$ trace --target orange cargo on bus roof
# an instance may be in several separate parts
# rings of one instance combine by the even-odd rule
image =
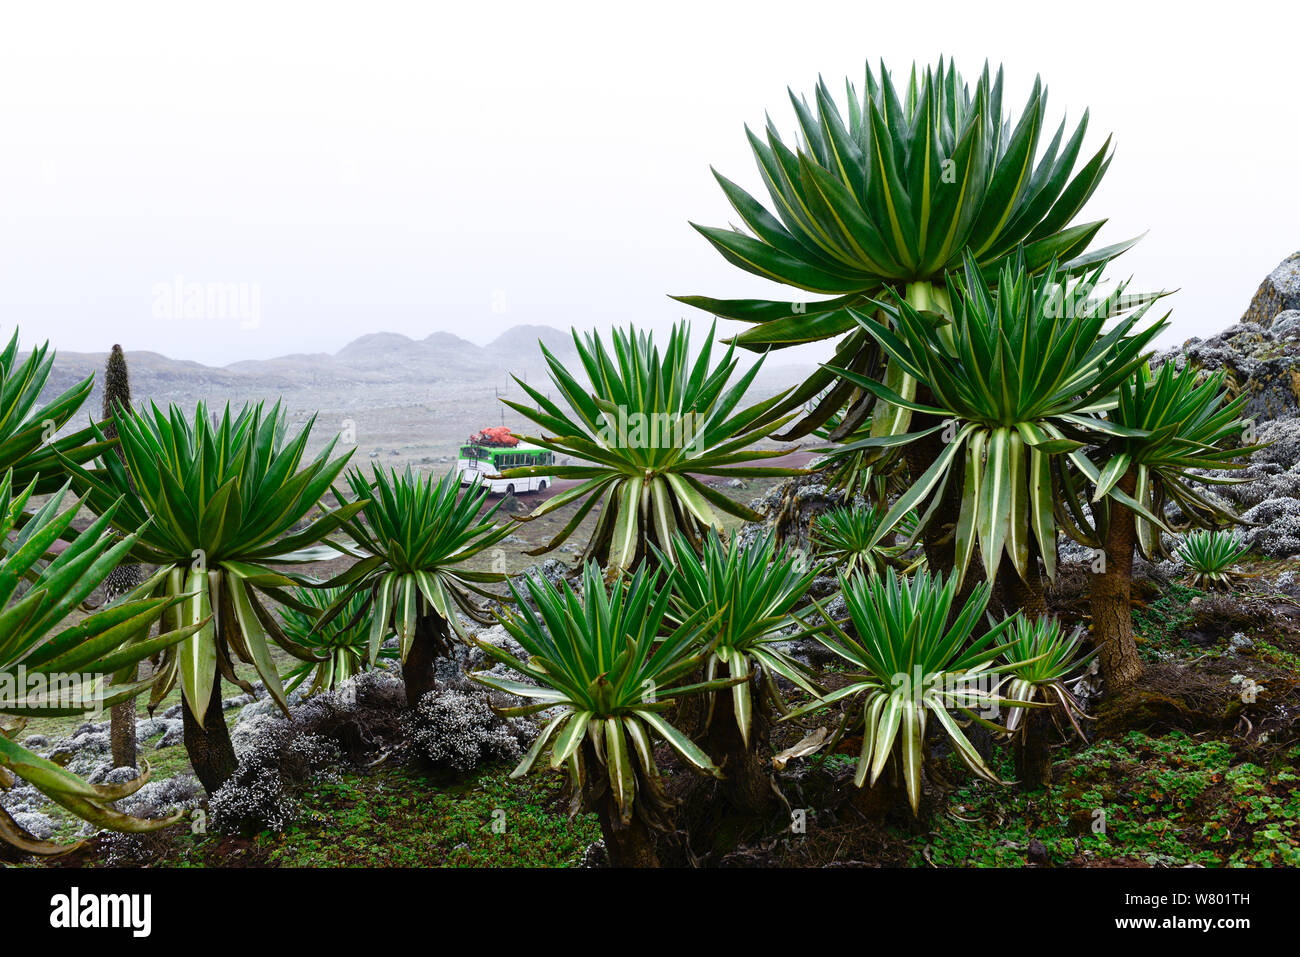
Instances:
[[[501,426],[486,428],[470,437],[470,443],[473,444],[502,447],[512,447],[518,445],[519,439],[511,433],[507,427]]]

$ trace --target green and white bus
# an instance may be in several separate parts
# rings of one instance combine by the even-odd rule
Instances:
[[[477,478],[492,493],[518,494],[546,490],[553,482],[553,477],[548,474],[539,474],[528,477],[511,479],[491,478],[507,469],[530,466],[535,467],[546,467],[554,465],[554,453],[536,446],[520,443],[513,446],[493,446],[474,444],[463,445],[459,450],[458,465],[462,485],[470,484]]]

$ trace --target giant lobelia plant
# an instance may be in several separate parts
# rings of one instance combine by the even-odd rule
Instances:
[[[553,712],[535,742],[510,776],[521,777],[534,767],[549,748],[549,767],[569,769],[575,812],[584,806],[597,813],[613,866],[658,866],[651,830],[666,827],[665,813],[673,803],[667,794],[653,752],[658,737],[692,769],[715,776],[720,773],[707,754],[665,718],[664,711],[685,695],[726,689],[737,679],[682,683],[701,667],[712,647],[697,640],[712,623],[704,608],[673,624],[667,617],[673,592],[644,564],[632,575],[617,575],[607,585],[597,564],[587,562],[582,571],[581,598],[567,581],[558,586],[539,576],[528,577],[524,596],[511,584],[517,610],[500,618],[505,628],[530,656],[525,661],[488,642],[477,641],[486,655],[525,678],[520,682],[477,671],[469,676],[489,688],[528,700],[529,704],[500,711],[506,716]]]
[[[0,354],[0,473],[12,470],[14,487],[25,488],[35,482],[37,494],[51,493],[64,483],[63,461],[89,462],[104,452],[111,443],[88,428],[60,437],[56,436],[83,405],[93,389],[93,375],[77,383],[44,404],[39,397],[47,390],[55,356],[46,342],[20,361],[17,329],[8,343]]]
[[[1023,245],[1027,270],[1035,274],[1060,261],[1065,272],[1079,272],[1123,252],[1132,241],[1085,253],[1104,221],[1073,223],[1110,165],[1109,139],[1080,166],[1088,113],[1067,136],[1065,120],[1047,136],[1047,90],[1037,78],[1020,112],[1005,110],[1002,69],[991,77],[987,63],[972,91],[952,63],[941,60],[936,67],[913,71],[901,89],[882,62],[878,76],[867,66],[862,93],[846,81],[847,109],[840,108],[824,81],[818,84],[812,101],[790,94],[797,120],[797,142],[789,146],[769,120],[765,138],[746,130],[769,201],[767,206],[725,176],[714,174],[743,225],[732,229],[694,226],[729,262],[754,275],[824,298],[816,301],[679,297],[684,302],[751,326],[735,338],[744,347],[760,351],[837,338],[835,359],[787,397],[786,410],[816,398],[816,405],[789,434],[806,435],[843,413],[831,438],[842,440],[867,425],[876,436],[903,430],[899,408],[887,406],[869,423],[879,397],[836,375],[838,367],[883,381],[895,392],[910,397],[916,388],[903,369],[891,369],[876,340],[858,325],[850,309],[867,310],[889,290],[918,309],[949,313],[944,274],[960,267],[967,252],[991,276]]]
[[[1194,587],[1215,589],[1229,587],[1239,575],[1233,566],[1250,549],[1239,533],[1222,530],[1196,529],[1187,533],[1176,553],[1186,564],[1189,570],[1188,581]]]
[[[138,543],[136,534],[121,538],[113,532],[117,506],[111,503],[80,535],[68,535],[83,500],[70,500],[66,488],[55,493],[17,528],[18,520],[33,494],[34,486],[14,495],[12,470],[0,478],[0,540],[5,544],[0,559],[0,712],[18,720],[0,723],[0,791],[11,789],[19,778],[64,808],[98,827],[137,833],[170,825],[177,817],[143,821],[115,810],[112,803],[135,792],[149,780],[149,763],[140,761],[140,773],[125,783],[95,785],[16,743],[27,718],[76,715],[111,707],[146,690],[155,679],[115,683],[117,675],[133,671],[139,661],[176,645],[206,625],[204,619],[165,629],[150,639],[150,627],[183,600],[183,596],[154,594],[159,575],[72,625],[67,619]],[[59,854],[71,848],[34,837],[0,806],[0,840],[27,854]],[[71,538],[65,548],[49,558],[57,540]]]
[[[751,812],[771,811],[780,802],[771,774],[771,714],[788,710],[777,683],[779,678],[811,695],[819,692],[807,669],[779,646],[809,634],[796,617],[811,584],[823,568],[806,562],[802,555],[782,546],[779,550],[772,532],[743,544],[734,539],[729,543],[712,530],[698,555],[684,539],[678,541],[675,562],[661,561],[670,571],[673,597],[669,618],[682,623],[703,610],[713,623],[696,637],[697,644],[707,651],[703,671],[704,681],[713,681],[723,674],[737,682],[726,692],[708,692],[704,746],[711,759],[726,772],[720,787],[727,800],[740,810]]]
[[[907,541],[916,536],[916,517],[912,512],[897,521],[896,527],[905,540],[902,544],[893,543],[887,544],[875,537],[875,530],[888,513],[885,506],[859,504],[831,508],[817,515],[810,526],[809,534],[814,553],[818,558],[847,575],[859,567],[870,573],[880,573],[887,567],[896,566],[910,572],[925,562],[923,557],[906,563],[903,558],[909,549]]]
[[[118,409],[114,417],[123,458],[105,454],[94,472],[68,463],[89,507],[102,516],[120,499],[113,522],[120,530],[142,529],[129,554],[133,560],[158,566],[154,595],[185,598],[170,610],[169,628],[207,622],[164,658],[153,705],[179,680],[184,700],[185,743],[197,776],[211,793],[235,771],[236,759],[221,708],[221,678],[251,692],[253,686],[235,672],[237,659],[251,665],[273,699],[287,712],[286,694],[269,646],[273,643],[300,660],[315,661],[317,656],[286,636],[265,599],[314,613],[286,590],[288,586],[320,584],[284,567],[333,554],[331,549],[313,549],[362,507],[362,501],[319,513],[302,527],[351,455],[332,458],[337,436],[307,464],[302,463],[314,418],[292,439],[286,441],[286,419],[278,403],[269,409],[259,403],[233,414],[228,405],[218,421],[201,402],[190,420],[173,404],[166,413],[153,404],[149,412]]]
[[[652,554],[646,546],[652,542],[671,558],[679,531],[697,549],[707,528],[721,528],[720,512],[756,522],[761,516],[703,481],[703,477],[747,478],[799,474],[801,470],[748,463],[777,457],[793,449],[763,449],[753,447],[790,419],[774,412],[784,396],[779,394],[738,411],[738,406],[758,372],[761,360],[729,385],[738,363],[733,344],[715,367],[711,363],[713,330],[699,355],[692,360],[688,325],[684,322],[674,328],[662,353],[649,333],[614,329],[612,353],[595,331],[574,340],[587,383],[583,384],[556,356],[542,346],[552,381],[568,410],[522,380],[515,379],[538,407],[502,400],[547,432],[528,441],[578,461],[572,464],[511,469],[502,473],[506,478],[543,474],[578,482],[550,498],[523,520],[537,519],[575,502],[580,503],[564,527],[547,545],[528,554],[549,552],[570,537],[593,508],[600,507],[584,556],[616,569],[629,569]]]
[[[881,575],[839,576],[852,634],[822,610],[827,628],[816,636],[826,647],[845,661],[854,672],[843,686],[789,712],[791,719],[842,700],[852,701],[831,743],[831,747],[850,729],[861,728],[863,744],[854,779],[857,788],[874,787],[888,768],[895,784],[900,778],[914,814],[919,813],[927,728],[931,719],[940,725],[961,761],[981,779],[1001,783],[963,731],[953,713],[1001,731],[984,716],[1005,705],[1026,705],[998,695],[996,676],[1007,669],[995,661],[1012,646],[1002,638],[1011,618],[976,633],[990,597],[990,584],[982,581],[958,610],[956,577],[942,578],[922,570],[909,579],[890,570]]]
[[[102,407],[104,421],[103,432],[108,439],[115,440],[117,436],[113,413],[118,408],[129,409],[132,401],[128,366],[121,346],[114,344],[107,361],[104,376]],[[110,737],[113,760],[116,767],[135,766],[137,753],[136,726],[136,702],[133,698],[114,707],[110,717]],[[132,591],[142,582],[144,569],[134,563],[126,563],[115,568],[105,581],[104,588],[108,600]],[[121,458],[120,447],[114,451]]]
[[[986,279],[973,254],[967,254],[964,274],[951,274],[947,286],[953,310],[952,322],[938,322],[903,299],[879,305],[888,321],[855,312],[855,317],[908,376],[925,385],[932,400],[926,405],[893,392],[888,386],[849,369],[836,369],[844,378],[902,408],[925,413],[937,423],[924,430],[860,442],[900,445],[943,433],[942,452],[896,501],[873,531],[869,544],[880,542],[911,511],[931,496],[917,526],[923,533],[954,538],[953,572],[960,587],[978,543],[986,576],[992,582],[1005,562],[1028,613],[1042,614],[1043,602],[1037,559],[1042,558],[1048,578],[1055,575],[1063,461],[1085,464],[1084,447],[1109,436],[1132,436],[1141,432],[1103,415],[1118,403],[1120,386],[1145,362],[1145,349],[1164,327],[1164,320],[1137,328],[1158,295],[1129,296],[1122,284],[1104,299],[1085,296],[1101,279],[1100,267],[1076,285],[1065,282],[1053,263],[1042,276],[1033,275],[1023,251],[1002,265],[996,283]],[[949,484],[957,490],[960,505],[952,527],[943,527],[937,509]]]
[[[317,622],[322,629],[342,615],[356,595],[364,594],[369,616],[368,658],[372,667],[385,637],[397,634],[408,703],[413,709],[435,685],[435,661],[452,653],[452,634],[467,638],[458,612],[483,625],[493,622],[480,600],[499,598],[485,587],[506,580],[504,573],[471,568],[474,559],[510,535],[510,526],[493,520],[500,503],[484,511],[489,489],[477,483],[462,488],[458,472],[452,469],[436,479],[407,469],[403,474],[375,467],[372,482],[356,469],[347,475],[352,502],[361,507],[344,527],[363,559],[338,580],[346,586]],[[335,489],[339,502],[349,504],[349,493]]]
[[[283,608],[283,629],[292,640],[315,653],[322,660],[300,662],[285,675],[286,691],[291,692],[310,679],[306,692],[308,696],[336,690],[341,684],[373,667],[370,657],[372,624],[370,594],[359,591],[349,592],[344,585],[328,588],[296,588],[294,593],[300,604],[316,608],[316,614],[308,614],[295,607]],[[398,651],[382,647],[382,641],[390,635],[381,632],[381,646],[377,652],[377,659],[393,660],[399,657]],[[337,614],[327,619],[322,616],[341,600]]]
[[[1106,413],[1109,435],[1087,455],[1078,452],[1070,457],[1075,468],[1063,470],[1062,520],[1067,531],[1079,541],[1100,551],[1104,559],[1091,584],[1093,638],[1108,687],[1113,691],[1136,682],[1143,671],[1132,631],[1131,586],[1134,549],[1150,561],[1170,557],[1161,532],[1235,524],[1242,521],[1224,504],[1197,487],[1233,484],[1243,481],[1226,474],[1244,467],[1243,458],[1260,446],[1239,444],[1249,428],[1241,413],[1246,397],[1229,400],[1222,370],[1203,378],[1195,369],[1166,363],[1154,376],[1145,364],[1121,386],[1117,402]],[[1092,492],[1089,511],[1080,506],[1089,488]],[[1169,506],[1175,506],[1182,519],[1174,521]]]
[[[1033,790],[1050,784],[1052,779],[1051,741],[1048,729],[1054,726],[1058,717],[1064,716],[1083,742],[1087,740],[1079,721],[1088,717],[1066,682],[1070,675],[1079,672],[1092,656],[1079,654],[1078,649],[1087,634],[1082,627],[1066,633],[1057,619],[1050,617],[1031,619],[1018,615],[1011,621],[1009,646],[1003,654],[1009,670],[1005,692],[1009,698],[1044,705],[1038,708],[1015,706],[1010,709],[1005,725],[1011,736],[1017,775],[1022,789]]]

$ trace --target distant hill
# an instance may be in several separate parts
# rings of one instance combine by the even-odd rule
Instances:
[[[448,384],[478,379],[508,379],[508,370],[519,367],[528,372],[541,369],[541,356],[536,348],[537,330],[544,330],[548,338],[565,339],[558,331],[535,326],[513,329],[501,338],[515,345],[503,350],[481,347],[448,332],[436,332],[419,341],[398,333],[379,332],[360,336],[335,353],[299,353],[262,360],[243,360],[220,368],[168,357],[152,352],[127,350],[135,393],[160,400],[181,401],[227,392],[239,394],[338,388],[399,383]],[[51,384],[60,390],[102,369],[106,355],[59,351]],[[533,344],[530,351],[523,346],[530,340]]]
[[[368,389],[389,393],[409,386],[412,395],[437,396],[446,403],[466,393],[467,388],[513,390],[512,374],[534,384],[546,381],[546,369],[538,341],[564,362],[577,358],[571,334],[549,326],[524,324],[511,328],[484,347],[448,332],[436,332],[418,340],[398,333],[378,332],[362,335],[335,353],[299,353],[262,360],[244,360],[219,368],[146,351],[127,351],[134,394],[139,398],[189,405],[200,399],[215,402],[295,394],[295,401],[305,401],[311,393],[348,394],[364,406]],[[49,389],[61,391],[86,376],[101,373],[106,355],[59,351]],[[768,394],[802,379],[811,370],[801,366],[765,367],[754,389]],[[100,407],[98,383],[89,409]]]
[[[578,357],[571,334],[551,327],[542,325],[525,324],[510,328],[486,347],[492,355],[501,359],[523,359],[535,362],[543,361],[539,346],[539,342],[558,358],[563,360]]]
[[[485,373],[497,366],[483,348],[450,333],[438,332],[419,341],[397,333],[376,333],[363,336],[343,347],[326,366],[336,367],[343,376],[349,372],[364,372],[377,374],[390,380],[469,375]]]

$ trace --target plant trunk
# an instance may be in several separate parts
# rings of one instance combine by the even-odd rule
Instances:
[[[780,803],[774,788],[768,760],[771,754],[770,731],[766,697],[756,674],[749,684],[753,703],[749,746],[745,744],[735,718],[734,701],[730,688],[716,693],[714,711],[704,744],[706,752],[723,773],[721,789],[727,801],[736,809],[750,814],[767,814],[775,811]]]
[[[891,756],[889,765],[874,786],[865,781],[861,788],[854,788],[850,803],[863,816],[874,823],[883,824],[889,819],[913,823],[918,819],[913,816],[907,791],[896,765],[897,758]],[[927,814],[927,810],[923,801],[921,815]],[[926,772],[923,768],[923,780]]]
[[[221,676],[219,672],[214,675],[212,691],[207,705],[202,728],[193,716],[189,702],[183,702],[183,739],[193,770],[209,795],[214,794],[236,771],[238,764],[222,709]]]
[[[137,763],[136,710],[136,698],[132,698],[112,707],[110,714],[110,738],[112,758],[114,767],[135,767]],[[131,671],[130,680],[135,680],[138,674],[138,669],[134,667]]]
[[[609,858],[609,866],[616,868],[658,868],[660,864],[649,829],[639,815],[634,812],[631,821],[625,826],[621,825],[618,810],[608,787],[596,788],[587,783],[587,805],[596,813]],[[584,763],[589,773],[602,773],[603,766],[599,761],[591,743],[588,739],[582,743]]]
[[[707,731],[708,705],[708,695],[698,694],[675,698],[666,715],[667,720],[693,742],[701,740]],[[704,682],[704,668],[700,667],[682,679],[684,683],[691,684]]]
[[[659,860],[646,825],[634,814],[632,821],[625,827],[615,827],[613,822],[617,820],[617,809],[613,807],[612,801],[606,798],[598,801],[596,811],[609,857],[610,866],[618,868],[659,868]]]
[[[1039,563],[1039,550],[1035,539],[1031,538],[1027,566],[1028,580],[1022,578],[1008,555],[1003,554],[998,574],[998,586],[1005,616],[1013,615],[1017,611],[1023,611],[1028,619],[1034,620],[1044,617],[1047,613],[1046,598]]]
[[[450,654],[451,646],[449,627],[446,621],[435,613],[417,615],[415,635],[410,649],[402,665],[408,707],[416,708],[424,695],[434,690],[436,686],[436,659]]]
[[[921,541],[930,573],[947,578],[953,574],[956,557],[955,533],[960,517],[962,480],[961,465],[958,460],[949,467],[956,470],[948,482],[929,526],[922,534]],[[941,433],[934,433],[905,446],[905,458],[912,482],[918,481],[942,453],[945,445]],[[952,608],[950,622],[956,618],[977,586],[986,580],[986,572],[976,552],[967,569]],[[918,412],[913,415],[911,431],[921,431],[945,421],[938,416]],[[918,384],[917,401],[932,404],[933,396],[924,384]],[[918,514],[924,514],[932,501],[928,499],[917,506]]]
[[[960,491],[963,484],[955,474],[944,490],[943,498],[921,540],[931,574],[951,575],[955,561],[955,530],[960,514]],[[912,482],[918,481],[940,456],[944,448],[942,433],[934,433],[907,445],[904,454]],[[911,431],[922,431],[940,424],[944,420],[928,413],[915,412],[912,419]],[[916,398],[919,403],[933,403],[933,397],[925,384],[918,384]],[[918,505],[918,513],[923,515],[931,503],[929,498]]]
[[[1037,790],[1050,785],[1052,781],[1051,736],[1054,729],[1049,708],[1026,709],[1023,725],[1014,739],[1014,756],[1016,773],[1021,790],[1028,792]]]
[[[1109,508],[1109,518],[1104,545],[1104,567],[1093,579],[1091,589],[1092,637],[1097,648],[1100,666],[1108,691],[1113,693],[1135,683],[1143,672],[1133,633],[1131,607],[1131,583],[1135,534],[1135,517],[1127,507],[1112,501]],[[1132,496],[1136,483],[1136,472],[1132,468],[1118,481],[1118,488]]]

